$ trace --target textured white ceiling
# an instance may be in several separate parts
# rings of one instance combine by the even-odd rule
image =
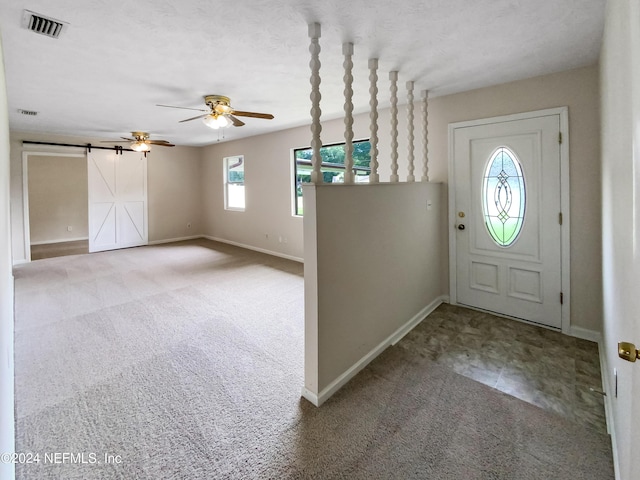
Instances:
[[[203,95],[213,94],[230,96],[235,109],[273,113],[275,120],[246,119],[246,127],[224,129],[226,141],[309,123],[309,60],[307,24],[313,21],[322,24],[321,83],[323,120],[341,117],[343,106],[343,74],[341,44],[346,41],[354,42],[355,113],[368,111],[369,93],[367,61],[371,56],[380,58],[379,97],[381,108],[389,104],[388,70],[399,70],[400,104],[405,103],[405,81],[416,81],[416,99],[423,88],[438,96],[593,64],[598,60],[606,0],[239,0],[223,2],[207,0],[0,0],[0,26],[3,42],[8,89],[11,130],[56,133],[114,139],[138,129],[182,145],[205,145],[217,142],[219,134],[198,122],[177,123],[198,113],[158,107],[156,103],[204,109]],[[23,8],[70,23],[66,32],[58,39],[51,39],[20,27]],[[20,115],[18,109],[38,110],[36,118]]]

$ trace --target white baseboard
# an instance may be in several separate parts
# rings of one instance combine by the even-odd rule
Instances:
[[[606,357],[602,337],[598,344],[601,370],[602,388],[606,394],[604,397],[606,422],[607,426],[607,431],[610,435],[612,447],[615,480],[621,480],[619,460],[613,412],[613,400],[616,392],[610,391],[609,386],[615,384],[611,382],[610,371],[608,367],[608,362]]]
[[[61,243],[69,242],[80,241],[88,240],[88,237],[78,237],[74,238],[66,238],[62,239],[50,240],[35,242],[31,242],[30,246],[31,245],[43,245]]]
[[[410,320],[403,326],[398,329],[391,337],[391,345],[396,345],[399,341],[422,321],[427,316],[431,313],[440,305],[445,302],[444,300],[444,296],[440,296],[433,301],[419,312]]]
[[[249,245],[233,241],[221,238],[204,235],[203,237],[210,240],[228,244],[239,247],[275,256],[302,263],[304,263],[304,259],[286,254]]]
[[[590,341],[597,343],[600,343],[602,339],[602,334],[599,332],[591,330],[576,326],[571,326],[569,334],[571,336]]]
[[[196,239],[203,238],[205,237],[202,235],[192,235],[194,236],[176,237],[178,238],[165,239],[150,241],[149,240],[148,245],[156,245],[170,243]]]
[[[318,407],[320,406],[379,355],[388,347],[395,344],[399,341],[411,330],[443,302],[443,297],[438,297],[419,312],[412,318],[393,333],[332,382],[317,395],[305,388],[302,391],[302,396]]]
[[[30,263],[30,260],[24,259],[13,260],[12,265],[15,266]]]
[[[303,387],[302,392],[302,397],[306,399],[314,405],[314,406],[319,407],[320,405],[318,396],[309,390],[305,387]]]

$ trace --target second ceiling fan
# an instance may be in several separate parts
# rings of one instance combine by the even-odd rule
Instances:
[[[167,105],[156,105],[163,107],[184,109],[205,112],[204,114],[189,118],[180,121],[180,123],[186,122],[202,118],[204,123],[211,128],[216,129],[223,128],[232,125],[239,127],[246,124],[236,117],[248,117],[266,119],[272,119],[275,117],[271,114],[235,110],[231,106],[229,97],[218,95],[208,95],[204,97],[205,103],[209,108],[207,109],[196,109],[192,108]]]

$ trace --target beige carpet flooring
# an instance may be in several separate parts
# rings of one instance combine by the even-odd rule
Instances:
[[[17,451],[40,454],[40,463],[17,465],[18,479],[304,479],[308,478],[533,479],[613,479],[609,437],[459,375],[400,345],[389,349],[318,410],[299,396],[303,382],[303,281],[301,264],[203,240],[43,260],[16,267],[16,377]]]

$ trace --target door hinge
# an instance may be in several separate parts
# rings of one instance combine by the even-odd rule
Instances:
[[[558,220],[560,225],[564,224],[563,223],[563,215],[561,211],[559,214]]]
[[[558,143],[561,144],[562,144],[562,132],[559,132],[558,139]]]
[[[562,306],[563,303],[563,292],[560,292],[560,302]]]

